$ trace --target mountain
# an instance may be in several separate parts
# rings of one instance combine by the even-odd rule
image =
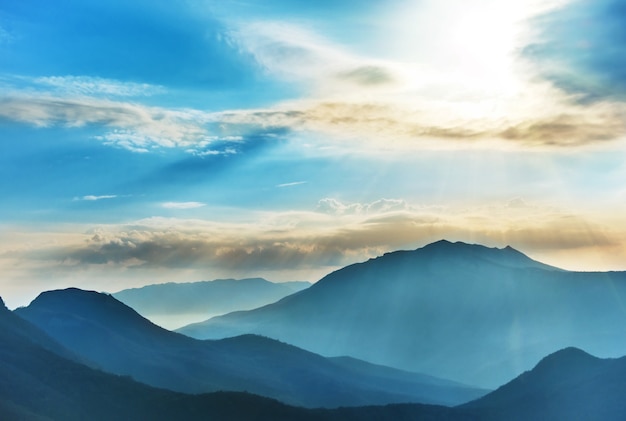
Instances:
[[[398,251],[335,271],[305,290],[274,303],[254,310],[235,312],[182,328],[177,331],[196,338],[221,338],[248,333],[268,336],[326,356],[348,355],[372,362],[491,388],[495,388],[533,366],[544,356],[558,349],[570,346],[582,347],[600,356],[617,356],[626,352],[626,313],[622,310],[626,297],[626,272],[588,273],[570,272],[537,262],[510,247],[500,249],[462,243],[440,241],[413,251]]]
[[[544,358],[536,367],[482,398],[454,408],[428,405],[408,404],[330,409],[306,409],[288,406],[273,400],[244,393],[224,392],[196,395],[187,395],[144,385],[124,376],[118,376],[102,372],[62,357],[44,346],[63,353],[68,352],[44,333],[5,308],[0,298],[0,419],[33,421],[116,420],[147,420],[154,421],[178,419],[187,421],[202,420],[254,420],[351,421],[388,420],[398,421],[421,420],[516,420],[540,419],[561,420],[623,420],[626,416],[626,402],[623,398],[623,392],[626,388],[626,357],[615,359],[598,359],[578,349],[568,348]],[[353,362],[357,367],[362,363]]]
[[[480,415],[480,419],[520,420],[539,419],[562,420],[626,420],[626,400],[623,395],[626,388],[626,357],[615,359],[599,359],[579,349],[570,347],[551,354],[540,361],[534,369],[525,373],[488,395],[460,407],[469,414]]]
[[[63,357],[51,350],[66,353],[61,346],[36,327],[8,310],[0,299],[0,405],[0,419],[18,421],[76,421],[89,419],[95,421],[121,420],[150,421],[183,420],[187,421],[206,420],[290,420],[315,421],[372,420],[463,419],[460,411],[450,408],[428,405],[391,405],[378,407],[344,408],[333,410],[317,409],[313,410],[288,406],[274,400],[245,393],[229,392],[218,392],[209,394],[189,395],[151,387],[137,382],[125,376],[117,376],[99,371]]]
[[[251,309],[274,302],[288,295],[309,287],[311,284],[307,282],[291,282],[275,283],[259,278],[237,280],[227,279],[187,283],[171,283],[148,285],[143,287],[123,290],[112,294],[115,298],[131,307],[148,319],[159,325],[169,329],[176,328],[192,322],[227,313],[234,311]]]
[[[27,307],[15,310],[16,314],[34,324],[67,348],[106,371],[120,375],[128,375],[146,384],[187,393],[197,393],[217,391],[246,391],[298,406],[315,407],[353,406],[409,402],[456,404],[469,401],[483,395],[486,391],[421,375],[408,373],[352,361],[332,360],[271,339],[250,335],[215,341],[201,341],[160,328],[142,317],[132,309],[109,295],[72,288],[42,293]]]

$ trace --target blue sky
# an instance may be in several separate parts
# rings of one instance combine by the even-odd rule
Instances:
[[[524,1],[509,5],[493,0],[315,1],[160,1],[24,0],[0,4],[0,261],[2,296],[10,306],[24,305],[42,290],[70,286],[110,291],[157,282],[255,276],[276,280],[316,280],[333,269],[396,249],[415,248],[442,238],[517,248],[544,262],[576,270],[626,269],[626,168],[624,157],[626,72],[624,48],[626,1]]]

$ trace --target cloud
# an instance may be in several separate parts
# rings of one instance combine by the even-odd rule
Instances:
[[[353,203],[345,204],[336,199],[330,198],[324,198],[319,201],[315,211],[323,213],[337,215],[355,215],[374,214],[409,210],[410,206],[403,200],[399,199],[382,199],[369,203]]]
[[[205,203],[197,202],[166,202],[161,205],[163,208],[170,209],[177,209],[181,210],[188,209],[193,209],[206,206],[206,204]]]
[[[174,110],[131,103],[90,97],[74,97],[39,95],[19,95],[0,99],[0,119],[4,119],[32,124],[39,127],[62,126],[69,128],[81,127],[90,125],[110,130],[104,134],[94,137],[106,144],[127,149],[134,152],[147,152],[156,148],[183,148],[192,153],[201,153],[210,148],[214,142],[222,143],[236,142],[235,137],[231,136],[222,137],[211,134],[205,125],[211,121],[210,115],[194,110]]]
[[[490,92],[463,79],[456,80],[449,75],[426,71],[415,64],[380,60],[356,54],[316,33],[312,28],[277,22],[253,22],[233,29],[227,38],[244,55],[250,56],[270,76],[295,85],[308,93],[305,98],[281,102],[259,109],[234,109],[212,112],[190,109],[168,109],[109,99],[113,97],[140,96],[158,92],[159,86],[83,76],[51,76],[32,79],[34,83],[53,89],[49,93],[18,91],[0,99],[0,118],[46,127],[50,126],[79,127],[90,125],[103,130],[94,138],[108,145],[142,153],[164,148],[179,148],[196,156],[231,155],[240,153],[239,143],[253,140],[258,133],[270,134],[303,133],[322,147],[346,148],[352,151],[395,151],[475,147],[480,148],[553,148],[592,145],[608,145],[626,134],[626,105],[609,101],[589,103],[576,102],[571,95],[540,82],[518,81],[514,93]]]
[[[7,30],[2,26],[0,26],[0,45],[4,44],[8,44],[14,41],[14,36]]]
[[[294,182],[279,184],[275,186],[278,188],[290,187],[295,186],[305,184],[308,182],[306,181],[296,181],[298,182]]]
[[[427,108],[427,104],[421,109],[398,104],[380,102],[348,101],[303,101],[283,104],[274,109],[227,111],[215,116],[235,131],[237,126],[254,127],[264,130],[274,130],[284,128],[295,131],[310,131],[327,135],[318,140],[320,144],[329,143],[322,140],[330,136],[333,140],[332,145],[367,150],[390,150],[441,149],[458,146],[488,147],[551,148],[604,144],[622,138],[626,135],[626,108],[609,104],[597,104],[592,106],[560,105],[554,112],[549,108],[544,110],[544,115],[526,115],[522,117],[465,119],[435,112]],[[451,104],[450,111],[455,108]]]
[[[5,253],[0,256],[32,260],[35,268],[43,263],[56,270],[91,267],[115,268],[119,270],[146,269],[244,270],[254,272],[332,268],[373,257],[392,250],[412,248],[444,238],[496,246],[511,245],[525,252],[537,254],[568,250],[575,256],[577,251],[591,248],[608,250],[622,245],[622,233],[593,222],[587,217],[549,208],[534,206],[518,199],[505,203],[475,209],[457,209],[411,205],[402,200],[383,199],[369,203],[346,204],[330,199],[322,199],[317,212],[285,212],[256,214],[256,222],[226,222],[164,218],[151,218],[124,225],[105,225],[68,237],[70,241]],[[190,209],[203,204],[195,202],[174,202],[167,207],[175,209]]]
[[[52,89],[56,92],[66,95],[93,96],[95,95],[112,96],[125,96],[130,97],[154,95],[165,91],[164,86],[153,85],[145,83],[125,82],[116,80],[97,77],[83,76],[70,76],[51,76],[32,78],[32,83],[38,87]]]
[[[98,196],[94,195],[87,195],[85,196],[79,197],[75,197],[74,200],[77,201],[96,201],[100,200],[117,198],[119,196],[115,195],[102,195]]]
[[[342,92],[373,88],[394,86],[401,78],[398,67],[391,62],[358,56],[320,36],[311,28],[280,22],[261,21],[252,23],[248,22],[229,33],[231,43],[238,46],[241,51],[253,57],[261,68],[270,74],[293,82],[304,83],[315,92]]]
[[[492,75],[498,83],[493,82],[481,72],[480,83],[466,75],[455,73],[449,69],[426,68],[415,63],[375,59],[358,55],[318,34],[312,28],[277,22],[255,22],[241,27],[230,34],[233,43],[256,60],[265,71],[277,78],[288,81],[308,93],[308,98],[279,104],[260,110],[234,110],[221,112],[222,123],[237,127],[283,128],[319,133],[337,143],[349,139],[348,148],[400,149],[441,148],[464,146],[481,147],[552,148],[603,144],[625,137],[626,107],[612,102],[584,103],[573,101],[575,97],[536,78],[533,72],[522,66],[513,68],[512,62],[498,69],[499,73]],[[554,4],[543,7],[535,6],[525,17],[531,16],[539,11],[554,10]]]
[[[575,95],[574,99],[584,103],[607,100],[626,101],[626,36],[626,2],[622,0],[574,0],[533,20],[539,36],[523,50],[523,56],[530,60],[539,73],[562,89]]]

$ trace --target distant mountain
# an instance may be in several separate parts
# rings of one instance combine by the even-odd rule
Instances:
[[[265,335],[323,355],[347,355],[381,364],[429,374],[489,388],[497,387],[531,367],[547,354],[568,346],[584,347],[599,356],[617,356],[626,352],[626,315],[623,305],[626,301],[626,272],[588,273],[569,272],[540,263],[509,247],[502,249],[441,241],[413,251],[399,251],[333,272],[306,290],[255,310],[232,313],[182,328],[177,331],[196,338],[220,338],[247,333]]]
[[[462,419],[460,411],[450,408],[427,405],[397,405],[329,410],[318,409],[310,410],[288,406],[274,400],[244,393],[225,392],[197,395],[187,395],[144,385],[131,379],[101,372],[62,357],[45,346],[64,354],[62,347],[37,328],[6,309],[0,299],[0,386],[0,419],[15,421],[70,421],[89,420],[94,421],[125,420],[141,421],[200,420],[271,420],[332,421],[357,420],[362,421],[375,420]]]
[[[460,407],[468,414],[480,415],[480,419],[519,420],[543,419],[550,420],[626,420],[626,400],[624,394],[626,390],[626,357],[615,359],[600,359],[592,356],[577,348],[567,348],[546,357],[534,368],[484,397]]]
[[[326,358],[271,339],[249,335],[218,341],[200,341],[160,328],[142,317],[132,309],[109,295],[75,289],[44,292],[27,307],[15,310],[16,314],[34,324],[70,350],[111,373],[130,376],[139,381],[155,386],[188,393],[197,393],[223,390],[232,391],[245,391],[277,399],[290,404],[309,407],[353,406],[409,402],[456,404],[469,401],[483,395],[486,391],[417,374],[402,372],[351,360]]]
[[[159,325],[169,329],[177,328],[186,324],[235,311],[253,309],[276,301],[286,296],[309,287],[311,283],[294,281],[292,282],[274,283],[261,278],[240,279],[224,279],[187,283],[170,283],[149,285],[144,287],[123,290],[112,294],[115,298],[131,307],[148,319]]]

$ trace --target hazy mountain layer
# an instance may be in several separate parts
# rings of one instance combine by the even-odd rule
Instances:
[[[295,420],[363,421],[374,420],[528,420],[533,419],[568,420],[623,420],[626,416],[626,402],[623,398],[623,392],[626,388],[626,358],[601,360],[574,348],[564,349],[545,358],[533,369],[484,397],[457,408],[412,404],[342,408],[331,410],[294,408],[269,399],[243,393],[226,392],[198,395],[188,395],[150,387],[136,382],[129,378],[103,373],[62,357],[44,346],[65,354],[63,348],[42,332],[6,309],[0,302],[0,419],[36,421],[111,420],[155,421],[164,420]]]
[[[128,305],[145,317],[157,324],[169,329],[177,328],[186,324],[234,311],[253,309],[276,301],[288,295],[309,287],[311,284],[307,282],[293,282],[275,283],[259,278],[237,280],[233,279],[220,279],[216,280],[186,283],[170,283],[150,285],[139,288],[127,289],[111,294],[120,301]]]
[[[225,390],[250,392],[274,398],[287,403],[311,407],[332,407],[346,405],[367,405],[400,402],[413,402],[455,404],[468,401],[484,394],[484,391],[426,376],[402,372],[351,360],[331,360],[271,339],[248,335],[220,341],[199,341],[161,328],[149,322],[133,310],[109,295],[75,289],[43,293],[27,307],[16,310],[16,313],[39,327],[66,347],[84,358],[94,362],[102,369],[117,374],[129,375],[137,380],[151,385],[189,393],[196,393]]]
[[[288,406],[276,401],[245,393],[225,392],[197,395],[187,395],[144,385],[129,378],[101,372],[62,357],[44,346],[63,352],[62,347],[37,328],[6,309],[0,299],[0,409],[0,419],[15,421],[67,421],[90,420],[94,421],[127,420],[132,421],[209,420],[300,420],[304,421],[375,420],[457,419],[459,411],[445,407],[425,405],[394,405],[381,407],[343,408],[336,410],[310,410]]]
[[[496,387],[528,369],[553,350],[573,346],[582,347],[599,356],[617,356],[626,352],[626,315],[623,305],[626,301],[626,272],[578,273],[561,270],[535,261],[509,247],[502,249],[441,241],[414,251],[399,251],[347,267],[330,274],[308,289],[267,306],[250,311],[233,313],[182,328],[179,332],[198,338],[220,338],[247,333],[259,334],[278,339],[323,355],[348,355],[382,364],[435,375],[485,387]]]

